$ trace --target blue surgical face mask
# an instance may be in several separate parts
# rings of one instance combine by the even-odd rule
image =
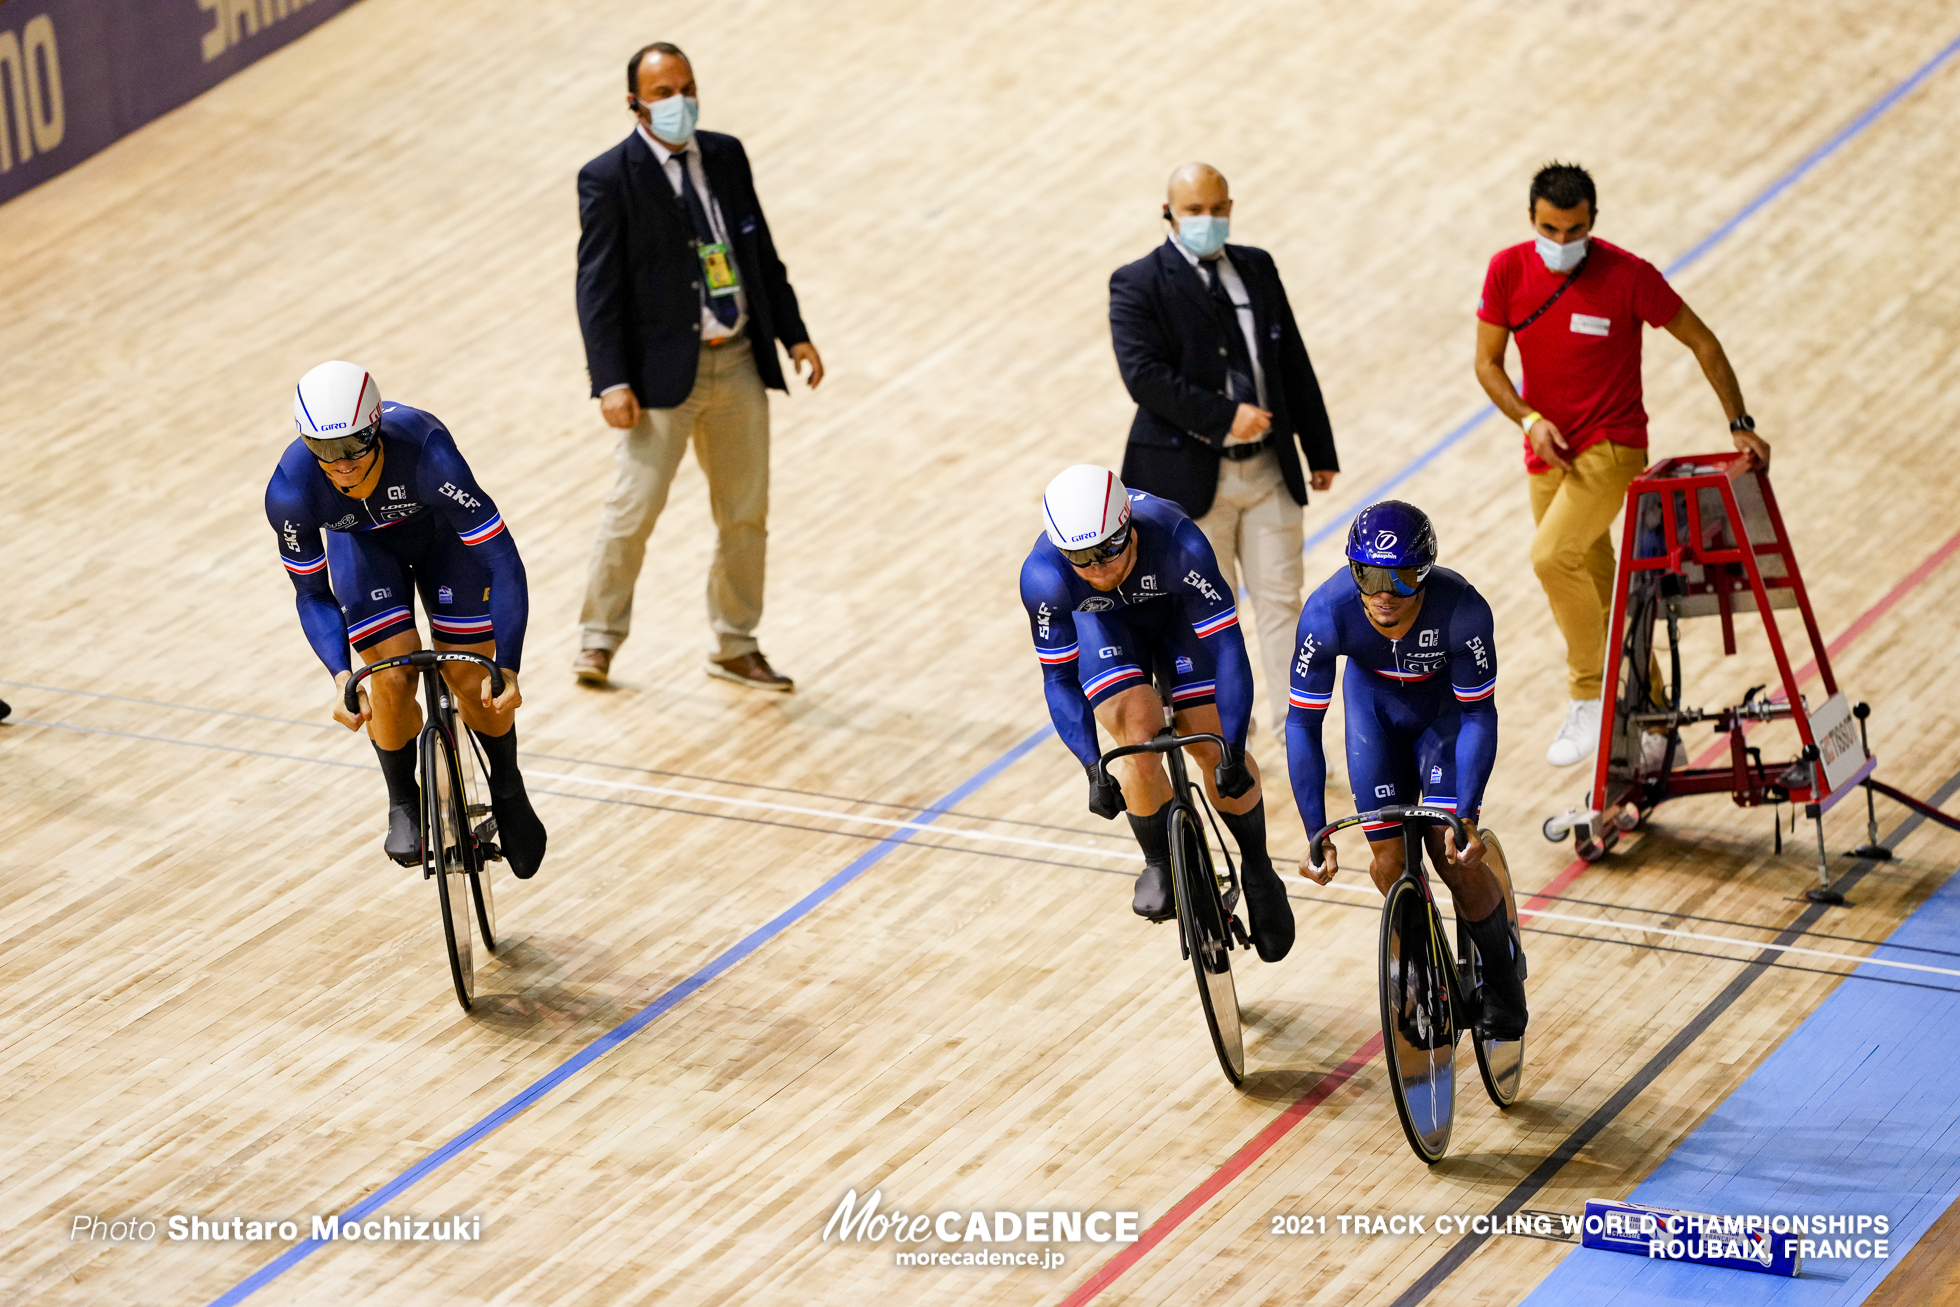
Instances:
[[[1583,238],[1563,245],[1540,233],[1536,238],[1536,251],[1550,271],[1557,273],[1568,273],[1584,258],[1588,247],[1588,238]]]
[[[1180,216],[1178,220],[1178,239],[1185,248],[1201,258],[1207,258],[1218,253],[1223,247],[1229,236],[1229,217],[1201,216]]]
[[[663,142],[684,144],[691,138],[698,120],[698,101],[696,97],[675,95],[644,104],[649,114],[651,133]]]

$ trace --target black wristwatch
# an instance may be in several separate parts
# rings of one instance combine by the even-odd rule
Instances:
[[[1729,424],[1730,432],[1747,431],[1753,433],[1757,430],[1754,418],[1745,413],[1732,420]]]

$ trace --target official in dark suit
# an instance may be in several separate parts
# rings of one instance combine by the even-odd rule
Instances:
[[[592,387],[607,424],[620,430],[615,481],[595,542],[581,618],[583,644],[573,669],[585,683],[605,684],[614,654],[629,632],[634,591],[648,541],[690,440],[706,477],[718,543],[708,582],[709,617],[716,641],[707,673],[753,688],[789,692],[794,682],[771,669],[753,634],[763,611],[770,422],[765,388],[787,389],[775,344],[780,340],[814,389],[824,374],[759,204],[746,154],[735,136],[695,130],[698,102],[692,64],[673,44],[655,43],[635,52],[627,67],[628,106],[637,119],[634,133],[580,170],[577,305]]]
[[[1125,484],[1178,502],[1209,538],[1226,581],[1244,585],[1254,606],[1269,720],[1282,740],[1292,638],[1301,603],[1304,506],[1310,490],[1329,490],[1339,469],[1330,423],[1315,374],[1271,255],[1254,247],[1226,244],[1232,203],[1225,177],[1207,164],[1189,163],[1172,173],[1163,214],[1174,230],[1153,253],[1115,271],[1110,282],[1110,327],[1119,371],[1137,406],[1120,475]]]

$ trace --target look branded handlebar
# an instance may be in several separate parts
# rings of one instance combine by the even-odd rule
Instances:
[[[1142,744],[1123,746],[1110,750],[1098,759],[1098,768],[1107,779],[1109,764],[1120,758],[1141,753],[1163,754],[1199,743],[1208,743],[1216,745],[1222,750],[1229,749],[1227,741],[1219,735],[1206,733],[1176,735],[1166,732]]]
[[[1369,822],[1407,824],[1413,822],[1424,822],[1431,825],[1447,825],[1455,835],[1457,848],[1460,852],[1468,842],[1465,825],[1455,813],[1443,809],[1418,805],[1384,807],[1373,811],[1357,813],[1327,825],[1314,836],[1310,844],[1310,860],[1316,868],[1325,863],[1323,841],[1337,830]]]
[[[443,662],[468,662],[478,664],[489,672],[493,695],[502,695],[505,683],[502,672],[493,660],[473,653],[454,651],[417,650],[410,653],[368,664],[354,673],[345,686],[344,705],[350,714],[359,714],[358,689],[362,682],[376,672],[404,666],[422,669],[434,667]]]

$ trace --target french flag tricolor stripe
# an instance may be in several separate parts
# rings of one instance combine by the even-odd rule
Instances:
[[[1194,624],[1194,631],[1201,639],[1237,623],[1235,606],[1201,623]]]
[[[431,616],[431,625],[436,632],[455,634],[488,634],[493,628],[491,616],[485,615],[478,617],[457,617]]]
[[[412,615],[406,606],[399,606],[383,612],[350,627],[349,634],[351,639],[357,640],[397,622],[410,618]]]
[[[1379,675],[1394,680],[1407,683],[1419,682],[1430,678],[1435,673],[1427,673],[1409,672],[1387,669],[1375,669]]]
[[[1480,687],[1469,688],[1453,687],[1456,698],[1463,702],[1475,702],[1489,697],[1494,693],[1495,677]]]
[[[1127,665],[1112,669],[1094,678],[1084,685],[1085,693],[1092,696],[1113,685],[1130,678],[1140,678],[1142,673],[1139,667],[1134,665]]]
[[[1045,650],[1037,649],[1037,655],[1040,662],[1044,664],[1058,664],[1075,660],[1078,654],[1079,645],[1072,644],[1064,649],[1052,650]]]
[[[1175,688],[1172,695],[1173,701],[1181,700],[1215,693],[1215,681],[1189,684]]]
[[[326,565],[326,557],[324,553],[317,558],[306,561],[296,561],[282,556],[282,562],[289,572],[300,575],[310,575],[325,569]]]
[[[1289,704],[1312,710],[1323,710],[1329,707],[1331,703],[1331,692],[1326,695],[1317,695],[1307,694],[1297,691],[1289,691]]]
[[[467,545],[475,545],[486,541],[506,529],[499,512],[488,521],[466,533],[460,533],[460,540]]]

